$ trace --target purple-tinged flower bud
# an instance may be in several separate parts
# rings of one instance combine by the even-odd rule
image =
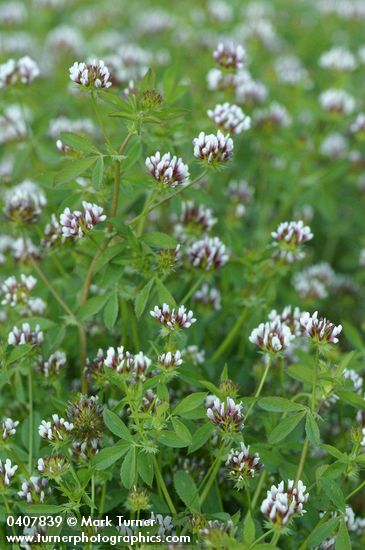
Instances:
[[[66,208],[60,217],[60,223],[62,230],[62,235],[65,237],[70,237],[75,239],[82,238],[96,225],[106,220],[106,215],[103,214],[103,208],[95,204],[83,201],[84,212],[76,211],[71,212],[69,208]]]
[[[272,232],[271,235],[275,240],[271,245],[276,249],[273,255],[273,258],[282,260],[288,263],[292,263],[303,258],[304,256],[304,252],[300,250],[300,246],[314,237],[309,226],[305,226],[303,220],[287,222],[280,223],[276,231]]]
[[[34,330],[31,330],[29,323],[23,323],[21,329],[16,326],[14,326],[12,331],[8,334],[8,344],[15,346],[29,344],[36,346],[40,345],[43,341],[43,335],[38,324],[36,325]]]
[[[277,353],[288,348],[295,336],[287,325],[282,323],[278,317],[274,321],[270,321],[265,323],[261,323],[258,327],[254,329],[249,337],[249,341],[259,347],[263,351],[269,353]]]
[[[29,224],[34,223],[38,220],[43,209],[47,202],[43,192],[34,182],[27,180],[15,186],[10,190],[6,191],[5,196],[4,214],[7,219],[15,223],[24,224]]]
[[[281,481],[277,487],[273,485],[261,505],[261,511],[273,524],[277,524],[281,526],[286,526],[290,520],[295,515],[303,515],[305,512],[303,505],[308,501],[309,495],[306,491],[306,487],[300,479],[295,487],[293,481],[289,479],[288,484],[287,491],[284,490],[284,481]]]
[[[14,276],[10,276],[3,282],[1,286],[0,291],[3,296],[3,300],[1,302],[2,305],[10,305],[11,307],[15,307],[19,304],[26,304],[29,299],[29,295],[35,286],[37,281],[34,277],[21,274],[19,283]]]
[[[236,45],[233,43],[219,43],[216,49],[213,53],[213,57],[216,62],[221,66],[228,69],[240,69],[243,67],[246,60],[246,52],[242,45]]]
[[[355,101],[353,97],[344,90],[340,89],[328,89],[320,94],[319,98],[319,102],[324,111],[335,113],[343,115],[349,115],[354,111],[355,107]]]
[[[20,498],[27,501],[28,504],[37,503],[43,503],[45,499],[46,492],[50,495],[50,488],[48,488],[48,484],[46,478],[40,478],[35,476],[31,476],[28,480],[23,481],[21,486],[21,490],[17,493]]]
[[[42,420],[42,421],[38,429],[39,435],[44,439],[46,439],[52,442],[62,442],[66,440],[70,435],[74,428],[73,424],[67,421],[63,418],[61,418],[56,414],[52,414],[52,421],[48,421]]]
[[[208,284],[203,284],[201,288],[193,294],[193,300],[196,302],[201,303],[211,308],[216,311],[219,311],[221,308],[221,295],[217,288],[209,288]]]
[[[223,104],[217,104],[213,110],[208,110],[207,113],[210,118],[224,131],[228,132],[231,134],[238,135],[251,128],[251,121],[250,117],[245,115],[239,106],[226,102]]]
[[[264,468],[260,461],[260,456],[256,453],[251,455],[248,448],[241,442],[240,448],[231,450],[228,456],[226,463],[229,472],[228,474],[229,478],[235,482],[235,487],[240,490],[244,487],[247,482],[248,478],[253,478],[256,472]]]
[[[46,478],[53,479],[57,480],[66,472],[70,465],[62,455],[52,455],[38,459],[37,468],[39,472],[43,474]]]
[[[155,318],[158,321],[165,327],[171,331],[178,330],[184,328],[189,328],[197,320],[193,317],[193,313],[190,309],[188,312],[184,305],[180,306],[177,311],[174,307],[170,310],[170,306],[164,303],[162,307],[157,306],[150,312],[151,316]]]
[[[38,77],[40,73],[38,65],[35,61],[28,56],[24,56],[17,61],[10,59],[5,63],[0,66],[0,89],[17,84],[30,84],[34,79]]]
[[[183,359],[181,357],[181,353],[180,351],[172,352],[169,351],[158,356],[158,361],[161,366],[165,369],[173,369],[179,366],[183,363]]]
[[[216,164],[229,161],[232,158],[234,146],[233,141],[228,135],[225,136],[219,129],[217,134],[205,134],[204,132],[200,132],[199,136],[193,140],[194,150],[194,155],[195,157],[205,161],[209,164]]]
[[[2,421],[2,439],[5,440],[10,437],[16,434],[16,429],[19,424],[19,421],[15,421],[10,418],[7,418]]]
[[[6,459],[4,463],[3,463],[0,458],[0,486],[3,490],[7,487],[9,486],[11,480],[14,475],[16,470],[18,469],[18,468],[17,464],[12,466],[10,459]]]
[[[314,342],[326,344],[327,343],[331,343],[335,344],[339,341],[337,337],[342,331],[342,325],[336,326],[325,318],[319,318],[316,310],[311,316],[309,312],[303,312],[300,320],[301,324],[304,328],[306,333]]]
[[[110,74],[108,69],[103,60],[94,60],[89,63],[80,62],[76,62],[69,68],[70,78],[73,82],[91,88],[109,88],[112,84],[110,81]]]
[[[229,261],[229,254],[225,246],[218,237],[211,238],[211,237],[206,236],[201,239],[193,243],[187,248],[186,253],[187,257],[193,266],[194,267],[208,271],[212,269],[218,269],[224,266]]]
[[[158,150],[154,155],[146,158],[145,165],[151,176],[164,188],[173,188],[188,183],[190,175],[188,165],[183,163],[182,159],[175,156],[171,156],[170,152],[162,155]]]
[[[38,369],[41,374],[46,378],[53,378],[58,376],[60,372],[66,365],[67,358],[65,353],[61,351],[57,351],[49,356],[48,360],[41,358],[38,363]]]
[[[244,428],[244,424],[241,410],[242,408],[242,403],[236,404],[233,399],[227,397],[226,402],[222,402],[218,397],[214,397],[213,403],[207,410],[207,415],[211,422],[225,432],[239,432]]]

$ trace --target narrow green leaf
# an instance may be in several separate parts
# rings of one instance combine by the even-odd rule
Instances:
[[[81,320],[85,320],[97,314],[103,307],[108,299],[108,295],[104,295],[102,296],[95,296],[89,299],[85,304],[81,306],[78,312],[78,318]]]
[[[119,304],[118,295],[115,291],[110,297],[105,306],[103,316],[106,327],[110,330],[112,330],[115,324],[118,317],[119,308]]]
[[[176,240],[169,235],[161,232],[151,232],[147,233],[143,236],[143,240],[149,245],[154,247],[163,248],[175,248],[178,244]]]
[[[140,318],[141,316],[144,312],[146,308],[151,290],[154,284],[155,280],[153,277],[142,289],[137,295],[136,297],[134,307],[135,305],[135,311],[137,318]]]
[[[341,520],[340,526],[336,537],[335,548],[335,550],[351,550],[352,546],[350,538],[346,524],[344,520]]]
[[[207,395],[207,392],[197,392],[186,397],[177,405],[173,411],[173,415],[182,415],[183,413],[191,411],[203,404],[204,400]]]
[[[188,443],[180,438],[181,437],[177,436],[175,432],[166,430],[161,432],[158,438],[158,442],[165,446],[175,448],[182,448],[188,446]]]
[[[167,288],[161,281],[160,279],[156,279],[155,281],[158,295],[160,303],[167,303],[169,306],[176,307],[176,303],[172,295]]]
[[[306,422],[305,426],[306,434],[309,440],[312,444],[314,446],[318,446],[320,443],[320,431],[317,423],[312,413],[308,411],[306,418]]]
[[[96,162],[92,172],[92,182],[93,186],[96,190],[100,190],[103,186],[104,170],[104,160],[102,156],[99,156],[99,157]]]
[[[353,346],[360,351],[364,352],[365,351],[365,347],[363,339],[358,330],[352,325],[348,322],[346,321],[342,321],[342,325],[344,330],[344,334],[347,339],[350,343]]]
[[[61,140],[67,145],[76,150],[88,153],[99,154],[98,150],[85,136],[81,136],[77,134],[69,132],[62,132],[60,136]]]
[[[189,445],[192,443],[192,437],[190,432],[186,426],[179,420],[176,418],[172,418],[172,424],[175,432],[178,437],[184,441]]]
[[[181,470],[176,472],[174,476],[174,486],[176,491],[178,495],[182,501],[190,511],[195,512],[200,512],[199,494],[195,483],[191,477],[186,471]]]
[[[296,414],[288,417],[283,420],[273,429],[268,438],[268,443],[273,444],[278,443],[286,438],[296,427],[303,418],[306,412],[301,412],[303,413]]]
[[[130,443],[122,441],[116,444],[116,445],[103,449],[95,456],[93,460],[93,464],[97,470],[104,470],[108,468],[121,458],[128,450],[130,447]]]
[[[211,435],[213,429],[213,425],[211,422],[207,422],[207,423],[203,425],[194,432],[192,438],[192,442],[188,450],[189,454],[196,451],[200,448],[207,442]]]
[[[134,440],[128,428],[120,418],[113,412],[111,410],[105,409],[104,414],[104,421],[109,430],[114,434],[126,441],[131,442]]]
[[[345,512],[345,508],[346,504],[344,495],[338,484],[334,483],[332,480],[325,477],[323,477],[318,481],[321,487],[326,495],[336,507],[336,508],[342,510],[340,511]]]
[[[59,171],[55,178],[55,185],[57,186],[76,178],[81,175],[95,163],[98,157],[94,156],[72,161],[67,161],[67,166]]]
[[[153,462],[151,454],[145,453],[140,451],[138,455],[137,462],[137,469],[138,473],[142,479],[147,485],[151,487],[153,482],[154,474]]]
[[[130,489],[133,485],[135,481],[136,471],[136,449],[133,445],[127,453],[124,459],[123,463],[121,467],[120,474],[121,480],[125,488]]]
[[[332,518],[327,521],[314,530],[310,535],[308,539],[308,548],[312,548],[318,545],[325,540],[331,537],[335,531],[337,527],[339,522],[339,518]]]
[[[255,524],[252,517],[250,512],[248,512],[245,517],[243,527],[243,531],[244,541],[250,544],[255,540]]]
[[[274,412],[298,412],[306,408],[302,405],[281,397],[266,397],[259,400],[258,405],[263,409],[267,411]]]

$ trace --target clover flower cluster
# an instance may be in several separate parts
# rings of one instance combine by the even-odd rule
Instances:
[[[66,366],[66,362],[67,360],[66,355],[64,352],[57,350],[49,356],[47,360],[40,358],[38,362],[38,369],[41,374],[47,379],[57,377],[62,369]]]
[[[43,192],[33,181],[27,180],[5,192],[4,216],[9,220],[23,224],[28,224],[35,223],[38,219],[47,201]]]
[[[267,496],[261,504],[261,511],[273,524],[277,524],[281,526],[286,526],[295,515],[302,515],[305,513],[304,504],[308,501],[309,495],[306,491],[306,487],[300,479],[295,486],[293,480],[288,480],[287,489],[285,492],[284,481],[281,481],[278,486],[273,485],[269,491],[267,491]]]
[[[194,301],[210,307],[211,308],[216,311],[219,311],[221,308],[221,295],[218,289],[213,287],[211,288],[205,283],[199,290],[194,293],[193,298]]]
[[[5,108],[0,116],[0,144],[15,142],[24,140],[27,134],[27,123],[29,119],[29,112],[23,109],[18,105],[10,105]]]
[[[74,427],[74,425],[63,418],[58,416],[58,414],[52,414],[52,421],[48,421],[42,420],[42,421],[38,429],[39,436],[53,442],[61,442],[67,439],[70,435]]]
[[[106,221],[106,215],[103,214],[103,208],[95,204],[84,201],[82,203],[84,210],[83,212],[79,211],[75,211],[71,212],[69,208],[66,208],[60,217],[60,223],[62,231],[62,235],[65,237],[70,237],[74,239],[83,238],[96,224]]]
[[[339,158],[343,158],[347,155],[348,143],[347,139],[341,134],[337,132],[333,132],[326,136],[320,146],[320,151],[322,155],[335,159]]]
[[[30,238],[24,238],[20,237],[12,242],[12,255],[15,261],[24,262],[28,262],[30,258],[37,260],[40,258],[40,251],[38,247],[32,242]]]
[[[249,478],[253,478],[257,472],[261,470],[264,467],[260,461],[260,457],[258,453],[251,454],[249,446],[246,447],[244,443],[241,443],[240,448],[231,450],[228,455],[226,463],[225,463],[228,469],[228,478],[235,482],[235,487],[240,490],[245,484]]]
[[[189,345],[181,351],[181,354],[185,361],[191,362],[194,366],[204,364],[205,360],[205,350],[201,350],[195,345]]]
[[[357,67],[357,63],[354,55],[348,50],[342,47],[336,47],[325,52],[320,56],[319,60],[319,64],[321,68],[334,70],[339,71],[354,71]]]
[[[226,69],[239,69],[243,67],[246,60],[246,52],[242,45],[237,45],[231,42],[232,43],[219,43],[217,47],[213,53],[213,58],[218,64]]]
[[[181,158],[174,155],[172,158],[170,153],[166,153],[162,155],[158,150],[154,155],[146,158],[145,165],[151,176],[161,185],[166,188],[173,188],[188,183],[190,175],[188,165],[183,162]]]
[[[325,262],[321,262],[299,272],[294,276],[293,280],[294,288],[302,298],[313,298],[317,299],[326,298],[330,289],[334,288],[336,279],[336,275],[331,266]]]
[[[219,129],[217,134],[205,134],[204,132],[200,132],[199,136],[193,140],[194,150],[194,156],[199,159],[205,161],[209,164],[215,164],[229,161],[232,158],[234,146],[233,141],[228,135],[225,136]]]
[[[103,60],[93,60],[89,63],[81,62],[82,63],[76,62],[69,68],[70,77],[71,81],[89,88],[109,88],[112,84],[108,67],[105,64]]]
[[[274,323],[277,319],[280,323],[284,324],[289,327],[291,331],[294,336],[301,336],[303,333],[303,328],[301,325],[300,321],[302,314],[301,310],[297,307],[292,308],[292,306],[290,305],[285,307],[281,313],[278,313],[275,309],[270,312],[268,316],[269,321]]]
[[[318,313],[316,310],[312,315],[308,312],[303,313],[300,320],[301,324],[305,330],[306,334],[316,343],[331,343],[335,344],[339,341],[337,337],[342,331],[342,326],[340,325],[336,326],[325,318],[318,317]]]
[[[351,123],[349,130],[351,134],[356,134],[354,135],[360,134],[364,134],[365,132],[365,113],[358,113],[355,120]]]
[[[256,126],[267,127],[279,127],[286,128],[290,126],[292,122],[292,120],[286,108],[282,105],[276,102],[272,102],[267,108],[263,109],[256,109],[253,114],[254,121]]]
[[[0,487],[4,489],[10,485],[10,482],[15,473],[15,472],[18,468],[17,464],[12,466],[12,464],[10,459],[6,459],[4,464],[0,458]]]
[[[355,107],[355,101],[353,97],[344,90],[340,89],[330,89],[321,93],[319,97],[319,101],[321,106],[324,110],[328,112],[341,114],[345,115],[349,115],[354,111]]]
[[[98,396],[92,396],[88,397],[82,394],[67,406],[67,417],[73,426],[72,432],[73,444],[72,442],[73,457],[77,459],[81,458],[82,460],[87,461],[91,459],[100,449],[100,444],[104,429],[103,413],[104,407],[99,404]]]
[[[286,350],[294,340],[295,336],[288,325],[281,321],[280,317],[275,317],[274,320],[259,324],[257,328],[253,329],[249,337],[249,341],[259,347],[263,351],[267,353],[274,354]]]
[[[59,455],[53,455],[42,458],[38,458],[37,467],[38,471],[48,478],[51,479],[59,479],[61,475],[65,473],[69,466],[69,464],[63,456]]]
[[[28,323],[23,323],[20,329],[16,326],[14,326],[12,331],[8,334],[8,345],[16,346],[28,344],[32,345],[37,346],[41,345],[43,341],[43,333],[40,329],[40,327],[37,323],[33,331]]]
[[[203,238],[192,243],[186,250],[186,255],[192,266],[206,271],[223,267],[228,261],[230,256],[225,245],[220,240],[218,237],[212,237],[204,236]]]
[[[2,421],[2,439],[5,440],[12,436],[16,434],[16,430],[18,425],[19,425],[19,421],[15,421],[10,418],[7,418]]]
[[[250,117],[245,115],[239,106],[226,102],[222,104],[217,104],[213,110],[209,109],[207,112],[208,116],[223,130],[231,134],[238,135],[250,129],[251,125],[251,121]]]
[[[208,520],[204,526],[199,531],[199,536],[201,539],[202,544],[204,548],[216,547],[220,548],[224,548],[224,541],[226,536],[234,537],[236,530],[233,523],[230,519],[226,521],[212,520]]]
[[[254,194],[254,190],[249,185],[247,181],[243,180],[238,181],[234,180],[229,182],[227,193],[230,200],[235,206],[235,217],[240,218],[246,214],[246,207],[251,201]]]
[[[353,383],[354,388],[355,392],[361,394],[363,389],[363,378],[354,370],[345,368],[343,371],[342,375],[344,379],[349,380]]]
[[[56,141],[56,146],[59,151],[65,153],[69,153],[71,150],[71,148],[63,143],[61,139],[59,139],[61,134],[64,132],[79,134],[83,134],[92,135],[95,133],[95,128],[94,124],[92,120],[88,118],[83,118],[72,120],[66,117],[62,116],[51,120],[49,124],[49,133]]]
[[[211,402],[207,408],[207,416],[215,426],[226,432],[240,432],[244,427],[244,423],[242,413],[242,403],[236,404],[232,398],[227,397],[225,402],[220,400],[217,396],[212,396]]]
[[[303,243],[307,242],[313,238],[313,234],[309,226],[306,226],[302,220],[297,221],[285,222],[280,223],[276,231],[272,232],[271,235],[275,240],[271,245],[276,248],[272,258],[279,259],[288,263],[292,263],[303,258],[305,254],[300,248]]]
[[[172,220],[174,224],[174,235],[181,241],[187,240],[189,230],[195,230],[206,233],[210,231],[218,220],[215,218],[211,209],[202,204],[197,204],[192,201],[184,201],[181,205],[181,213],[179,217],[173,216]]]
[[[29,84],[40,75],[38,64],[28,56],[24,56],[17,61],[10,59],[5,63],[0,66],[0,89],[3,88],[20,83],[21,84]]]
[[[1,284],[0,291],[3,296],[1,303],[3,305],[8,305],[12,307],[16,307],[20,303],[22,304],[27,303],[30,293],[36,285],[37,281],[34,277],[21,274],[20,277],[20,281],[16,280],[15,276],[10,276]]]
[[[167,352],[159,355],[158,357],[158,361],[161,366],[165,369],[171,369],[171,370],[179,366],[183,363],[183,358],[182,360],[181,352],[178,350],[174,352]]]
[[[30,476],[29,480],[25,480],[22,482],[21,489],[17,494],[21,499],[26,500],[28,504],[37,503],[43,503],[47,492],[50,493],[50,489],[48,488],[48,484],[46,479],[34,476]]]
[[[171,331],[175,331],[184,328],[189,328],[197,320],[192,316],[194,315],[191,310],[187,311],[186,307],[182,304],[177,310],[173,307],[170,311],[170,306],[165,303],[162,306],[162,308],[156,305],[153,310],[150,311],[150,315],[153,317],[165,327]]]
[[[296,85],[300,83],[308,83],[308,73],[306,69],[301,62],[297,56],[293,55],[282,55],[275,61],[274,66],[275,72],[280,83],[288,85]]]
[[[6,2],[0,5],[0,25],[9,25],[13,26],[20,25],[25,22],[27,15],[27,8],[23,3],[16,1]]]
[[[134,355],[127,351],[125,351],[122,345],[115,350],[112,346],[107,350],[107,354],[104,363],[105,367],[110,368],[120,374],[129,376],[134,384],[138,381],[144,382],[147,376],[147,372],[152,362],[150,359],[141,352]]]

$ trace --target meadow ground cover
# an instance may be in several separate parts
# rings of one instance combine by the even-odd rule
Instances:
[[[75,548],[147,548],[147,534],[160,537],[158,548],[341,550],[365,548],[365,406],[363,377],[365,357],[365,217],[364,0],[235,1],[16,0],[0,3],[0,141],[1,215],[0,238],[0,490],[1,548],[15,548],[5,536],[69,535],[83,533],[91,539]],[[153,520],[151,527],[118,525],[117,516]],[[21,548],[53,549],[51,542],[30,539],[19,544]],[[82,525],[82,516],[99,520],[108,515],[114,525]],[[174,543],[166,537],[191,535],[190,544]],[[62,541],[56,548],[74,548]],[[24,517],[38,518],[32,526]]]

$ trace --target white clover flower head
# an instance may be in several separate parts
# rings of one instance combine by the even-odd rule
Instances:
[[[181,205],[181,213],[179,217],[175,215],[171,217],[171,220],[174,224],[174,236],[181,242],[185,242],[188,238],[190,233],[196,234],[198,232],[208,233],[216,223],[218,221],[214,216],[212,210],[203,204],[197,204],[192,201],[184,201]]]
[[[212,423],[224,431],[229,432],[240,432],[244,427],[242,412],[242,403],[236,404],[232,398],[227,397],[225,401],[221,401],[218,397],[214,396],[213,402],[207,409],[207,415]]]
[[[333,132],[326,136],[322,142],[320,146],[320,151],[322,155],[335,159],[339,158],[343,158],[346,156],[348,148],[348,142],[345,136],[337,132]]]
[[[287,325],[295,336],[301,336],[303,332],[300,321],[302,313],[299,307],[292,308],[292,306],[290,305],[285,307],[281,313],[279,313],[274,309],[269,313],[268,318],[270,322],[274,322],[278,320],[283,324]]]
[[[273,524],[277,524],[281,526],[286,526],[295,515],[303,515],[305,512],[303,505],[308,501],[309,495],[306,491],[306,487],[300,479],[296,485],[294,485],[294,481],[288,480],[287,489],[285,492],[284,481],[281,481],[277,487],[273,485],[269,491],[267,491],[267,495],[261,505],[261,511]]]
[[[14,276],[10,276],[1,284],[0,288],[0,292],[3,296],[1,303],[3,305],[8,305],[15,308],[19,304],[25,304],[29,303],[29,296],[31,292],[36,285],[37,281],[34,277],[21,274],[18,282]]]
[[[353,97],[344,90],[340,89],[328,89],[320,94],[319,98],[319,102],[324,111],[345,115],[349,115],[354,111],[355,107],[355,101]]]
[[[325,318],[318,317],[318,313],[316,310],[312,315],[308,312],[304,312],[301,317],[301,324],[305,330],[306,334],[316,343],[331,343],[335,344],[339,341],[337,337],[342,331],[342,325],[338,325],[336,326]]]
[[[354,389],[356,393],[362,394],[363,386],[363,378],[354,370],[345,368],[343,371],[342,375],[344,379],[348,379],[349,380],[353,383]]]
[[[186,256],[193,267],[207,271],[223,267],[228,261],[230,255],[225,245],[220,240],[218,237],[213,237],[204,236],[203,238],[192,243],[186,250]]]
[[[229,199],[233,204],[235,208],[234,214],[236,218],[240,218],[246,214],[246,208],[253,198],[254,192],[253,188],[249,185],[247,181],[243,180],[237,181],[232,179],[229,183],[227,191],[227,195]]]
[[[218,289],[214,288],[215,287],[210,288],[205,282],[200,289],[194,293],[193,298],[194,301],[202,304],[211,308],[216,311],[219,311],[221,308],[221,295]]]
[[[276,249],[273,255],[273,258],[282,260],[288,263],[292,263],[303,258],[305,254],[300,248],[303,243],[307,242],[313,238],[313,234],[309,226],[306,226],[302,220],[297,221],[288,221],[280,223],[276,231],[272,232],[271,235],[275,240],[271,245]]]
[[[39,370],[45,378],[55,377],[55,376],[59,375],[60,371],[66,366],[67,358],[65,353],[61,351],[57,350],[49,356],[47,360],[40,359],[38,366]]]
[[[61,418],[56,414],[52,414],[52,421],[48,421],[42,420],[38,430],[39,435],[44,439],[46,439],[52,442],[61,442],[68,438],[74,427],[72,423],[67,421],[63,418]]]
[[[136,383],[139,381],[144,382],[147,376],[147,372],[152,363],[151,359],[150,359],[141,352],[137,354],[133,354],[127,351],[125,351],[123,346],[121,346],[116,349],[111,347],[107,351],[106,357],[103,363],[105,367],[113,369],[119,374],[127,376],[129,378],[131,383]]]
[[[238,449],[231,449],[229,453],[225,464],[228,469],[228,477],[235,482],[235,487],[238,489],[243,488],[248,478],[253,478],[257,472],[264,467],[260,461],[260,457],[258,453],[251,454],[249,446],[246,447],[244,443],[242,443]]]
[[[227,69],[239,69],[243,67],[246,61],[246,51],[242,45],[237,45],[231,42],[229,43],[219,43],[217,47],[213,53],[213,57],[216,62],[221,66]]]
[[[292,120],[286,108],[282,105],[276,102],[272,102],[268,108],[256,109],[253,114],[253,118],[256,126],[271,127],[278,127],[287,128],[292,125]]]
[[[89,88],[109,88],[112,84],[108,67],[105,64],[103,60],[93,60],[89,63],[81,62],[82,63],[76,62],[69,68],[70,77],[71,81]]]
[[[319,61],[319,66],[324,69],[327,69],[339,71],[352,71],[357,68],[357,64],[355,56],[348,50],[341,46],[339,47],[335,47],[325,52],[320,56]]]
[[[74,239],[83,238],[96,224],[106,221],[106,215],[103,214],[103,208],[94,203],[89,203],[84,200],[82,204],[85,211],[75,211],[71,212],[69,208],[66,208],[60,217],[60,224],[62,231],[62,235],[65,237],[70,237]]]
[[[232,159],[234,146],[233,141],[228,135],[225,136],[219,129],[217,134],[205,134],[204,132],[200,132],[199,136],[193,140],[194,150],[194,156],[199,159],[205,161],[209,164],[216,164],[226,162]]]
[[[33,331],[28,323],[23,323],[20,329],[16,326],[14,326],[12,331],[8,334],[8,344],[14,346],[29,344],[35,346],[39,346],[43,341],[43,333],[40,329],[38,323]]]
[[[275,60],[274,67],[278,79],[282,84],[295,85],[300,83],[304,83],[308,78],[308,73],[298,57],[294,55],[284,55]]]
[[[184,348],[181,352],[182,357],[187,361],[189,361],[195,366],[199,365],[204,364],[205,360],[205,350],[201,350],[195,345],[191,345]]]
[[[49,222],[45,227],[44,231],[44,235],[42,241],[42,245],[47,248],[50,248],[58,243],[62,243],[64,240],[62,228],[58,220],[56,215],[53,213]]]
[[[24,56],[17,61],[10,59],[5,63],[0,66],[0,89],[3,88],[20,83],[21,84],[30,84],[34,79],[38,77],[40,73],[38,65],[33,59],[28,56]]]
[[[29,224],[34,223],[38,220],[41,213],[47,202],[44,194],[37,184],[29,180],[25,180],[25,181],[9,190],[5,192],[5,202],[3,211],[6,218],[14,222],[22,224]]]
[[[265,323],[260,323],[257,328],[253,329],[249,337],[249,341],[259,347],[263,351],[271,354],[275,354],[285,350],[289,347],[295,336],[288,325],[284,323],[278,317],[273,320]]]
[[[152,311],[150,311],[150,315],[153,317],[169,330],[174,331],[184,328],[189,328],[197,320],[192,316],[194,315],[191,310],[187,311],[186,307],[182,304],[177,310],[174,308],[170,309],[170,306],[165,303],[160,307],[156,305]]]
[[[20,237],[17,239],[13,240],[11,248],[12,256],[15,261],[24,262],[28,262],[30,257],[36,260],[38,260],[41,256],[39,248],[32,242],[30,238],[24,238]]]
[[[16,429],[19,424],[19,421],[15,421],[10,418],[5,418],[2,422],[2,439],[5,440],[10,437],[16,434]]]
[[[210,118],[224,131],[228,132],[231,134],[238,135],[250,129],[251,125],[251,118],[245,115],[239,106],[226,102],[222,104],[217,104],[213,110],[208,110],[207,113]]]
[[[50,490],[46,479],[35,476],[31,476],[28,480],[22,482],[21,489],[17,494],[21,499],[26,500],[28,504],[36,502],[44,503],[46,492],[49,494]]]
[[[171,153],[166,153],[162,155],[158,150],[154,155],[146,158],[145,165],[150,174],[158,183],[167,188],[173,188],[188,183],[190,175],[188,165],[183,163],[182,159],[175,156],[175,155],[171,157]]]
[[[173,369],[179,366],[183,363],[183,359],[182,358],[181,353],[178,349],[176,352],[169,352],[161,354],[158,357],[158,361],[161,366],[165,369]]]
[[[15,1],[8,1],[0,5],[0,24],[2,25],[15,26],[24,23],[27,17],[27,9],[25,5],[21,2]]]
[[[0,487],[2,486],[3,489],[9,486],[11,480],[14,475],[16,470],[18,469],[18,468],[17,464],[12,466],[11,460],[10,459],[6,459],[4,464],[0,458]]]
[[[350,128],[350,133],[353,134],[364,134],[365,132],[365,113],[362,112],[357,114],[356,119],[351,123]]]
[[[247,105],[258,104],[262,104],[267,97],[268,93],[266,86],[261,82],[257,80],[253,79],[249,72],[240,70],[233,77],[233,86],[235,90],[236,101],[243,104]]]
[[[27,123],[30,118],[30,112],[18,105],[10,105],[5,108],[0,116],[0,144],[20,141],[24,140],[27,134]]]
[[[69,25],[62,24],[55,27],[47,34],[46,43],[47,45],[54,55],[63,54],[64,52],[76,54],[80,53],[82,51],[84,44],[83,37],[78,29]]]

